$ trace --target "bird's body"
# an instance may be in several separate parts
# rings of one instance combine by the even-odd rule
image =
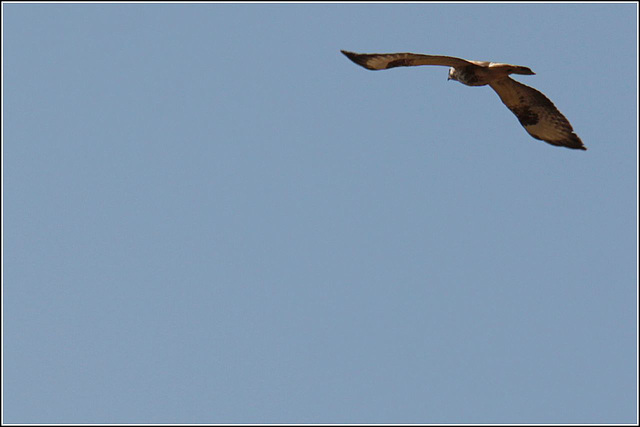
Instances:
[[[576,149],[586,150],[580,138],[575,134],[569,121],[560,113],[552,102],[543,94],[535,89],[518,82],[510,78],[509,74],[531,75],[535,74],[530,68],[521,66],[483,61],[472,61],[454,57],[435,55],[427,55],[408,53],[374,54],[359,54],[342,50],[342,53],[355,63],[371,70],[380,70],[403,66],[434,65],[450,66],[449,79],[455,80],[468,86],[480,86],[489,85],[499,96],[502,101],[516,116],[527,132],[533,137],[553,145]]]

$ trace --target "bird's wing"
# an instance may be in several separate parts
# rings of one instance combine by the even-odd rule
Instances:
[[[585,150],[587,150],[580,139],[574,132],[570,123],[544,94],[535,89],[520,83],[507,76],[489,83],[499,96],[504,104],[514,113],[527,132],[533,137],[553,145]]]
[[[474,65],[473,63],[460,58],[436,55],[428,55],[408,53],[362,54],[341,50],[342,53],[355,63],[371,70],[381,70],[395,67],[404,66],[435,65],[448,66],[452,67]]]

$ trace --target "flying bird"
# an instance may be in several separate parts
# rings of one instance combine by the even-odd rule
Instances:
[[[484,61],[475,61],[447,56],[408,53],[362,54],[341,50],[342,53],[355,63],[369,70],[380,70],[403,66],[435,65],[450,66],[448,80],[455,80],[468,86],[480,86],[489,85],[497,94],[510,111],[514,113],[523,127],[532,137],[556,146],[562,146],[573,149],[587,150],[580,138],[574,133],[571,125],[565,117],[545,95],[537,90],[509,78],[509,74],[530,75],[536,74],[529,68],[522,66]]]

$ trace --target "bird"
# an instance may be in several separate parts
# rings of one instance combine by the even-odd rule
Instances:
[[[381,70],[405,66],[435,65],[449,66],[448,80],[454,80],[468,86],[483,86],[488,85],[495,91],[506,106],[517,118],[526,131],[534,138],[556,146],[560,146],[572,149],[587,150],[580,138],[576,135],[569,121],[544,94],[509,77],[510,74],[525,75],[535,75],[533,71],[527,67],[503,63],[469,60],[448,56],[407,53],[381,53],[363,54],[340,50],[344,55],[355,63],[369,70]]]

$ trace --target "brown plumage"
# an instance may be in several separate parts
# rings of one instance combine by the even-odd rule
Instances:
[[[504,104],[514,113],[525,130],[533,137],[553,145],[576,149],[587,150],[580,139],[574,132],[571,125],[565,117],[545,95],[535,89],[518,82],[510,78],[509,74],[531,75],[536,74],[527,67],[509,64],[480,61],[473,61],[447,56],[415,54],[410,53],[368,54],[359,54],[342,50],[341,52],[355,63],[370,70],[380,70],[403,66],[438,65],[451,67],[449,71],[449,79],[456,80],[468,86],[481,86],[488,85],[497,93]]]

